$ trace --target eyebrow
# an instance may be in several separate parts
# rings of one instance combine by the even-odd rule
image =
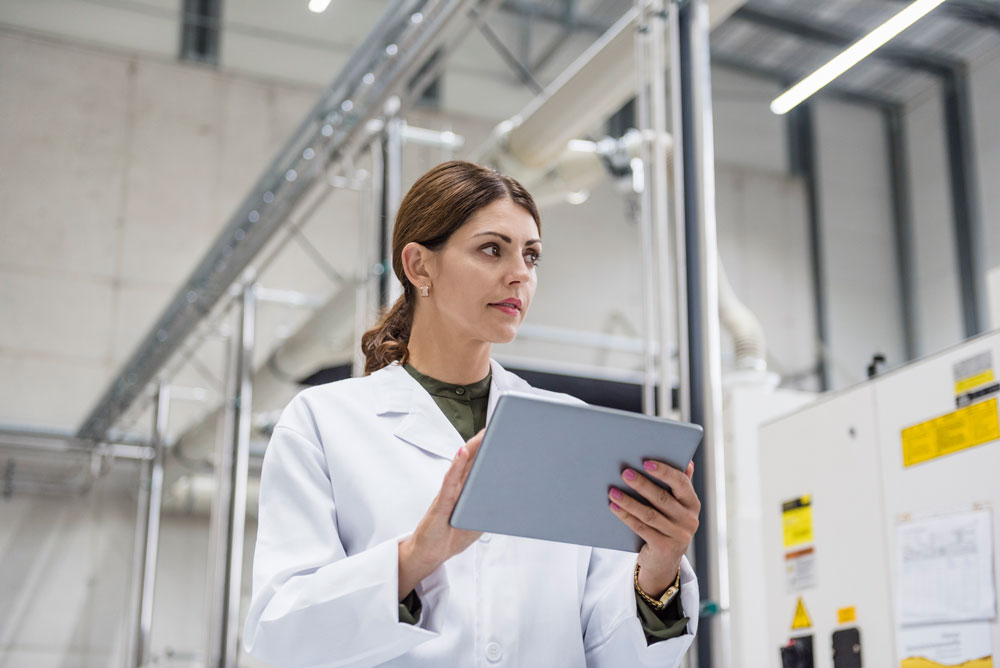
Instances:
[[[473,236],[492,235],[497,236],[507,243],[509,244],[512,243],[512,239],[508,236],[497,232],[491,231],[485,231],[476,234]],[[525,245],[526,246],[540,243],[540,239],[531,239],[526,242]]]

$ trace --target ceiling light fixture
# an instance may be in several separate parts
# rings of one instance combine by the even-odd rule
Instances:
[[[321,13],[326,10],[329,5],[331,0],[309,0],[308,9],[315,13]]]
[[[916,0],[865,36],[856,41],[835,57],[794,85],[771,102],[770,108],[776,115],[786,113],[831,82],[935,8],[946,0]]]

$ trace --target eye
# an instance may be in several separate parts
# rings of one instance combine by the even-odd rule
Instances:
[[[526,256],[530,257],[530,262],[533,266],[538,264],[542,256],[538,252],[534,251],[527,251]]]
[[[479,250],[487,251],[486,252],[493,257],[498,257],[500,249],[498,245],[494,243],[490,243]]]

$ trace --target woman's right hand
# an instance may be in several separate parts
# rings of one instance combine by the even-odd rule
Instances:
[[[418,583],[451,557],[464,551],[481,536],[482,532],[456,529],[450,526],[449,519],[461,492],[482,439],[485,430],[480,430],[459,450],[443,480],[440,490],[412,535],[399,543],[399,597],[400,603]]]

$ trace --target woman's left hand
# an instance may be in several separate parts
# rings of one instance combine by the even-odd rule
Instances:
[[[692,461],[684,472],[658,461],[646,461],[641,472],[630,469],[623,470],[622,477],[625,484],[649,503],[643,503],[613,487],[609,492],[610,508],[617,517],[645,541],[638,555],[640,587],[650,596],[658,597],[674,582],[680,567],[681,561],[699,524],[698,517],[701,505],[691,481],[694,469]],[[670,487],[669,492],[648,478],[655,478]]]

